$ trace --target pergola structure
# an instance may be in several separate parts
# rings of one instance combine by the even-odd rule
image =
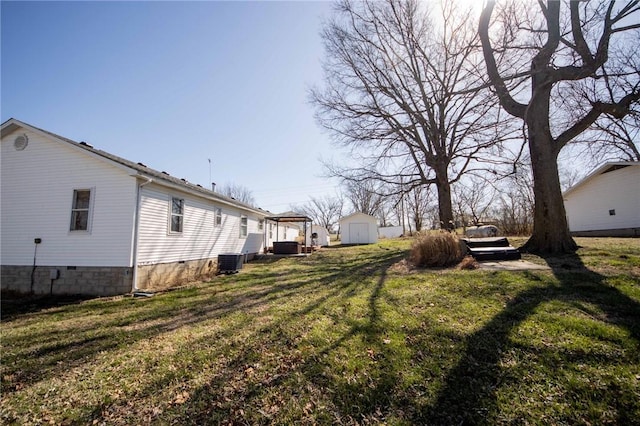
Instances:
[[[308,252],[306,243],[307,239],[307,223],[311,224],[310,225],[310,231],[312,234],[312,219],[305,215],[290,211],[280,214],[266,217],[265,220],[276,222],[276,241],[278,241],[279,235],[279,223],[303,223],[303,229],[304,235],[303,241],[304,253]],[[266,233],[266,226],[265,231]],[[266,234],[265,239],[266,241]]]

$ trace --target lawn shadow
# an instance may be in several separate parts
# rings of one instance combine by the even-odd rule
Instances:
[[[96,298],[95,296],[83,295],[30,295],[3,293],[0,299],[0,320],[5,321],[10,321],[23,315],[37,313],[47,309],[54,308],[76,304]]]
[[[468,337],[466,341],[466,349],[459,362],[447,375],[433,405],[417,413],[413,421],[422,424],[446,425],[477,424],[494,424],[500,422],[497,391],[509,379],[500,364],[503,354],[516,346],[509,337],[543,303],[553,300],[560,300],[569,304],[587,302],[600,308],[604,313],[604,321],[625,328],[636,341],[640,341],[640,303],[606,283],[605,277],[588,269],[577,254],[544,258],[559,283],[544,285],[541,279],[540,285],[522,292],[508,302],[503,310],[495,316],[482,328]],[[620,424],[627,424],[633,413],[622,410],[617,413]]]
[[[299,368],[300,372],[319,389],[332,397],[332,403],[337,411],[333,412],[332,423],[341,422],[345,419],[358,419],[364,422],[374,422],[382,421],[384,414],[394,402],[394,390],[400,381],[401,372],[400,367],[394,364],[394,358],[387,356],[388,349],[384,341],[386,331],[380,309],[380,300],[383,296],[389,268],[399,261],[406,258],[407,251],[392,252],[382,257],[381,261],[367,266],[363,275],[375,278],[375,285],[359,289],[370,293],[367,299],[367,313],[362,321],[354,322],[340,337],[329,343],[318,351],[312,358],[305,360]],[[348,344],[354,338],[359,339],[366,344],[367,349],[361,356],[368,359],[368,371],[358,380],[339,378],[334,371],[328,374],[324,370],[326,358],[340,353],[340,348]],[[308,306],[299,313],[305,315],[312,308]],[[329,298],[323,298],[323,303],[327,302]],[[353,296],[352,292],[347,294]]]
[[[33,324],[50,319],[65,321],[64,327],[47,329],[35,328],[26,335],[17,335],[11,339],[20,340],[4,372],[8,379],[2,383],[2,390],[7,395],[52,377],[56,377],[112,352],[116,353],[139,342],[186,327],[213,320],[224,321],[239,311],[248,314],[233,320],[234,327],[250,327],[250,323],[273,305],[303,296],[306,303],[296,306],[286,321],[303,320],[306,314],[329,305],[336,299],[371,289],[367,275],[376,270],[385,269],[406,255],[403,251],[385,250],[374,250],[354,259],[339,258],[335,264],[324,264],[321,259],[299,259],[307,265],[299,269],[298,261],[283,265],[284,269],[272,272],[268,269],[270,265],[257,265],[256,271],[220,278],[218,288],[202,286],[159,294],[154,297],[137,299],[131,298],[92,302],[86,305],[68,306],[61,316],[59,310],[48,311]],[[255,342],[248,342],[236,352],[226,376],[213,380],[192,395],[193,406],[187,403],[180,407],[195,418],[210,418],[207,409],[198,415],[202,400],[215,399],[224,393],[230,379],[236,379],[245,370],[238,368],[250,364],[262,348],[257,344],[279,327],[279,323],[270,321],[255,336]],[[169,374],[156,377],[142,394],[152,394],[178,378]],[[101,417],[101,410],[126,410],[117,401],[101,402],[90,415],[90,420]],[[261,390],[239,391],[242,397],[249,402],[259,400]],[[224,328],[213,335],[227,338],[238,331]],[[214,410],[229,416],[228,408],[235,408],[231,402],[229,407]],[[262,279],[254,284],[251,277],[257,273]],[[28,309],[17,315],[24,315],[29,321]],[[11,345],[14,340],[5,339],[5,344]],[[35,312],[45,309],[42,304]],[[297,270],[303,270],[305,274],[297,274]],[[265,313],[263,318],[268,319],[270,314]],[[188,352],[190,348],[179,348]]]
[[[223,356],[225,361],[212,378],[190,393],[188,400],[165,411],[164,415],[174,418],[181,424],[269,424],[268,407],[263,404],[276,398],[272,392],[299,373],[307,377],[310,381],[327,389],[335,386],[334,382],[324,382],[324,376],[318,373],[325,367],[324,357],[359,333],[376,348],[377,363],[384,364],[385,360],[376,345],[381,332],[378,302],[386,280],[388,268],[406,256],[406,251],[389,251],[364,257],[358,261],[331,265],[325,269],[284,283],[265,287],[265,294],[277,290],[281,303],[288,304],[287,298],[298,298],[303,292],[306,303],[299,305],[288,315],[274,321],[270,320],[262,324],[239,346],[229,343],[227,348],[220,348],[219,356]],[[302,358],[298,346],[302,337],[297,334],[300,330],[290,334],[290,323],[304,324],[306,316],[317,310],[332,306],[334,302],[361,292],[368,292],[368,315],[362,324],[354,325],[337,339],[307,358]],[[359,404],[369,401],[369,406],[362,408],[365,413],[372,409],[383,398],[392,396],[388,391],[396,382],[396,373],[390,363],[382,369],[385,375],[379,387],[370,389],[354,388],[351,393],[358,396],[357,400],[347,402]],[[150,395],[177,378],[162,375],[141,393]],[[267,358],[276,357],[282,362],[266,371],[259,361],[267,354]],[[330,422],[329,413],[313,413],[320,422]],[[336,401],[336,405],[344,409],[345,418],[349,413],[349,409],[343,406],[347,401]],[[123,410],[122,406],[114,404],[106,410]],[[224,330],[225,338],[238,330]],[[93,415],[93,419],[99,419],[101,415]],[[247,305],[241,305],[242,310],[247,310]],[[255,299],[260,301],[266,294]],[[257,318],[249,319],[254,324]],[[369,277],[376,277],[372,283]]]

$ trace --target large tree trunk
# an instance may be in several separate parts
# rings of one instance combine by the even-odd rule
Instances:
[[[453,211],[451,197],[451,188],[448,177],[447,165],[443,166],[436,166],[434,169],[436,176],[436,186],[438,194],[438,203],[440,224],[442,229],[451,230],[455,228],[453,220]]]
[[[548,126],[528,122],[529,134],[529,144],[534,182],[535,203],[534,207],[533,234],[520,250],[528,252],[542,254],[547,253],[568,253],[575,252],[578,248],[569,231],[559,178],[557,160],[557,154],[552,137],[548,130]],[[535,110],[530,112],[531,121],[544,120],[546,116],[536,114]],[[544,129],[547,131],[540,131],[536,129]]]

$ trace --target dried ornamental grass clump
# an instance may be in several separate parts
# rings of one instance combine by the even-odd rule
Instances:
[[[465,254],[460,241],[457,235],[443,231],[430,231],[432,232],[421,233],[417,235],[411,249],[410,259],[416,266],[429,267],[438,267],[449,266],[457,264],[462,260]]]

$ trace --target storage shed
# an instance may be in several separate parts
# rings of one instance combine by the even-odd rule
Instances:
[[[570,231],[574,236],[640,236],[640,162],[609,162],[598,168],[563,194]]]
[[[378,231],[377,220],[375,217],[359,212],[357,212],[343,218],[339,221],[340,225],[341,243],[344,244],[372,244],[378,242]]]
[[[313,245],[318,246],[329,246],[330,242],[330,235],[328,231],[325,227],[320,225],[312,224],[309,232],[308,230],[306,239],[308,247]],[[315,238],[313,237],[315,233]]]

